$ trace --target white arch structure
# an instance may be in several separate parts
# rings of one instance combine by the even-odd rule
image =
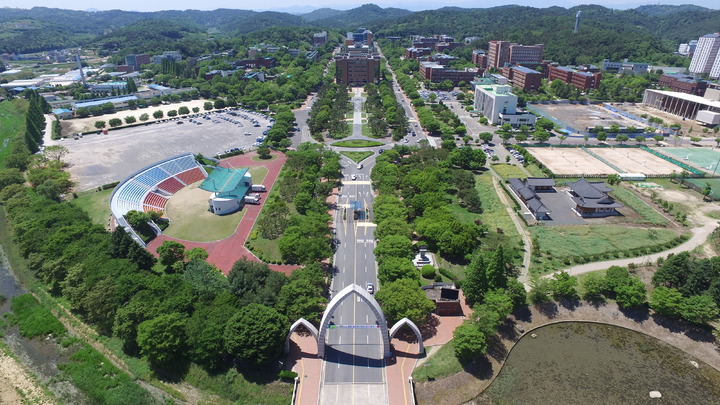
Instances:
[[[330,321],[334,312],[342,301],[349,296],[353,294],[357,294],[369,305],[377,320],[381,330],[381,334],[383,341],[383,351],[385,359],[390,356],[390,341],[387,322],[381,309],[378,303],[371,294],[356,284],[350,284],[339,292],[329,303],[324,312],[320,326],[318,341],[318,357],[324,358],[326,342],[326,335]]]
[[[304,318],[300,318],[291,326],[286,338],[285,347],[285,354],[289,353],[290,349],[290,339],[293,332],[301,325],[305,327],[311,334],[317,342],[318,336],[318,332],[315,326],[305,319]]]
[[[421,356],[424,352],[424,348],[422,336],[420,331],[416,324],[407,318],[403,318],[395,323],[389,333],[389,337],[391,340],[401,327],[405,325],[409,326],[416,336],[418,340],[419,346],[419,353]]]

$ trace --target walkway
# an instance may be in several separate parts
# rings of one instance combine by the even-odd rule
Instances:
[[[259,205],[246,204],[243,209],[247,211],[234,233],[225,239],[213,242],[197,242],[180,240],[164,235],[160,235],[149,243],[147,249],[153,254],[157,256],[156,250],[165,240],[173,240],[184,244],[187,249],[198,247],[204,248],[209,254],[208,262],[214,265],[227,275],[236,261],[242,257],[255,261],[260,261],[244,245],[267,198],[262,198]],[[236,156],[223,160],[223,163],[228,162],[234,167],[262,166],[268,168],[268,173],[263,182],[269,192],[272,188],[286,159],[284,154],[275,151],[271,152],[278,158],[270,161],[253,161],[252,159],[256,154],[252,153]],[[268,265],[271,269],[288,275],[300,266],[286,265]]]
[[[660,258],[665,258],[670,254],[676,254],[687,251],[691,251],[700,246],[704,245],[709,237],[718,227],[718,221],[710,219],[699,214],[695,214],[697,220],[703,219],[704,225],[700,227],[693,228],[689,231],[693,234],[688,241],[671,249],[658,253],[632,258],[619,259],[600,262],[589,263],[575,266],[558,271],[565,271],[574,276],[594,271],[607,269],[612,266],[617,266],[626,267],[632,263],[638,264],[655,262]],[[549,274],[544,277],[549,277],[553,274]]]
[[[490,167],[490,172],[493,177],[493,185],[498,196],[505,207],[508,213],[523,241],[524,249],[523,261],[520,273],[517,280],[524,284],[526,289],[529,289],[529,281],[528,272],[531,264],[532,246],[532,240],[529,234],[523,226],[517,214],[513,209],[514,205],[510,200],[500,184],[502,178]]]
[[[500,372],[507,357],[518,340],[538,327],[554,323],[570,321],[583,321],[604,323],[619,326],[652,336],[684,351],[695,357],[699,363],[704,362],[720,371],[720,358],[717,354],[716,340],[711,333],[700,328],[643,311],[621,310],[613,303],[593,305],[585,302],[564,306],[553,302],[539,306],[532,306],[520,313],[511,315],[498,335],[501,344],[490,347],[486,356],[469,367],[469,371],[464,370],[447,378],[416,384],[416,392],[419,404],[461,404],[472,400],[482,393],[494,380]],[[542,340],[542,331],[537,331],[538,338]],[[523,329],[524,333],[518,332],[517,326]]]

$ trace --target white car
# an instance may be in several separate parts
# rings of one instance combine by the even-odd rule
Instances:
[[[356,180],[357,178],[358,177],[354,174],[351,175],[351,180]]]
[[[368,282],[366,286],[367,291],[371,294],[374,294],[374,284],[369,282]]]

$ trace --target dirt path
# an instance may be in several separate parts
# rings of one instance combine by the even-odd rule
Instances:
[[[59,403],[55,399],[50,397],[27,371],[23,365],[5,352],[4,348],[0,347],[0,404],[7,405],[35,404],[40,405],[51,405]]]
[[[523,241],[524,247],[524,252],[522,268],[518,277],[518,280],[525,285],[527,290],[529,287],[529,281],[528,272],[531,264],[532,248],[532,240],[529,234],[522,225],[512,207],[513,207],[512,203],[502,188],[500,184],[502,180],[500,176],[490,167],[490,173],[492,173],[493,183],[496,193],[506,209],[508,213]]]

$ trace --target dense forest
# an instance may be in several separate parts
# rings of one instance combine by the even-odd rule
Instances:
[[[416,12],[367,4],[351,10],[320,9],[300,16],[285,13],[222,9],[210,11],[187,10],[144,13],[115,10],[95,12],[65,10],[36,7],[30,10],[5,8],[0,16],[0,52],[29,52],[70,47],[113,43],[127,37],[131,38],[130,46],[139,41],[177,41],[189,51],[212,50],[217,41],[273,27],[303,27],[318,31],[321,27],[348,30],[363,26],[374,31],[376,38],[391,35],[406,36],[412,34],[428,35],[441,33],[452,35],[460,40],[466,37],[479,37],[476,46],[485,48],[489,40],[499,39],[531,44],[545,43],[547,57],[564,64],[595,63],[604,58],[616,60],[627,58],[662,64],[682,64],[682,60],[672,55],[678,44],[717,30],[720,25],[720,11],[694,6],[644,6],[629,10],[616,10],[594,5],[580,6],[567,9],[559,7],[539,8],[516,6],[505,6],[481,9],[467,9],[448,7],[436,10]],[[572,34],[576,12],[583,11],[579,33]],[[132,26],[130,33],[122,30]]]

